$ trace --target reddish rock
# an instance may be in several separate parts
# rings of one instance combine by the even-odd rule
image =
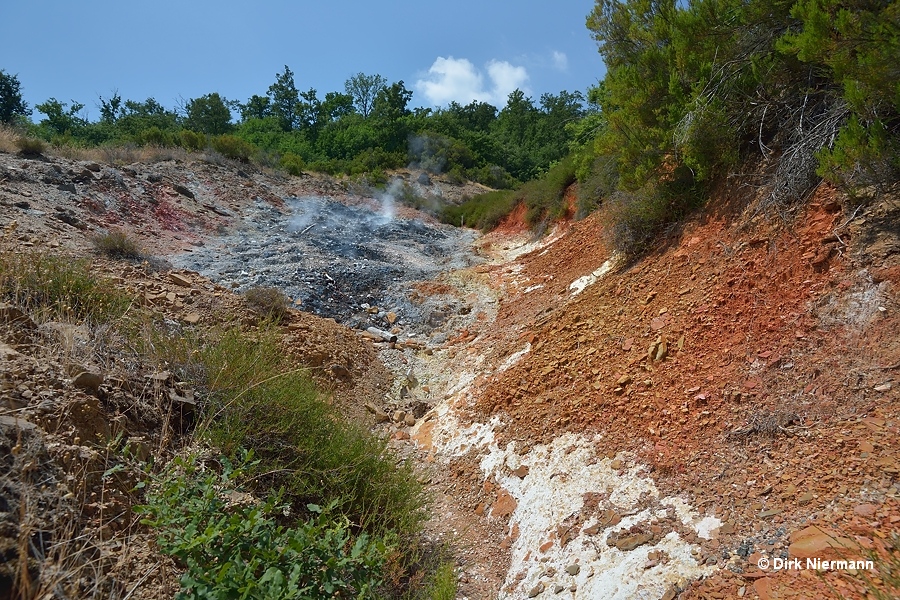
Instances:
[[[499,518],[511,515],[515,510],[517,506],[516,500],[505,490],[501,489],[491,510],[491,516]]]
[[[805,558],[823,558],[824,554],[832,550],[852,549],[857,547],[850,539],[841,536],[836,532],[828,529],[824,529],[817,526],[810,526],[791,535],[791,543],[788,550],[792,557]]]

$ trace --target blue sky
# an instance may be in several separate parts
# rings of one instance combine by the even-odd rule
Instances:
[[[476,98],[502,107],[509,92],[518,87],[536,100],[543,92],[584,91],[603,77],[604,66],[584,22],[593,5],[593,0],[547,0],[434,2],[402,0],[387,2],[337,0],[316,2],[279,0],[260,3],[198,0],[135,2],[127,0],[31,0],[27,2],[5,1],[0,20],[0,68],[19,77],[24,98],[30,107],[51,97],[84,103],[90,120],[98,119],[97,96],[109,97],[115,89],[125,99],[144,100],[151,96],[171,109],[180,101],[217,91],[228,99],[244,101],[253,94],[263,94],[287,64],[300,91],[315,87],[321,99],[329,91],[343,91],[344,81],[354,73],[381,74],[390,82],[402,80],[414,93],[414,106],[444,106],[452,100],[465,104]]]

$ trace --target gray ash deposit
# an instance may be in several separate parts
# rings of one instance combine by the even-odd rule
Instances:
[[[435,307],[412,303],[409,298],[411,282],[431,279],[443,271],[462,268],[481,261],[471,251],[476,232],[423,221],[395,217],[391,197],[371,205],[350,206],[329,198],[308,196],[286,199],[287,214],[268,203],[258,201],[241,216],[241,223],[235,232],[212,240],[206,245],[172,260],[177,266],[197,271],[240,292],[256,286],[274,286],[294,300],[296,308],[332,319],[352,327],[386,326],[386,312],[393,312],[405,332],[427,333]]]

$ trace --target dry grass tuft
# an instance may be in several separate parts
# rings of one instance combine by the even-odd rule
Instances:
[[[0,124],[0,152],[13,153],[18,151],[16,143],[21,134],[8,125]]]
[[[263,317],[276,323],[280,323],[284,320],[288,313],[288,308],[289,300],[281,291],[273,287],[252,287],[245,293],[245,297],[248,304],[254,311]]]
[[[136,242],[129,234],[122,230],[113,230],[105,234],[94,236],[93,241],[94,246],[97,251],[111,258],[117,259],[140,260],[144,259],[144,253]]]

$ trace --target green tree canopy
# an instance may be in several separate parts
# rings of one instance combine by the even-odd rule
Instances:
[[[352,98],[357,111],[365,118],[369,116],[373,108],[375,101],[379,94],[387,86],[387,80],[379,74],[369,75],[360,72],[345,81],[345,88],[346,94]]]
[[[67,103],[58,101],[56,98],[50,98],[46,102],[39,104],[35,107],[38,111],[46,115],[46,118],[41,121],[40,125],[48,130],[53,134],[59,135],[72,134],[87,124],[86,120],[79,116],[80,111],[84,108],[84,105],[73,100],[70,107]]]
[[[226,101],[219,94],[214,92],[188,101],[185,106],[186,118],[184,124],[187,128],[195,131],[212,135],[220,135],[228,132],[232,129],[231,112]]]
[[[267,94],[271,102],[270,107],[271,114],[278,118],[283,131],[289,132],[296,128],[298,121],[298,106],[300,102],[300,97],[294,81],[294,74],[286,64],[283,73],[276,74],[276,80],[269,88]]]
[[[0,68],[0,122],[7,123],[11,123],[18,117],[26,117],[32,113],[27,105],[23,100],[17,75],[10,75]]]

